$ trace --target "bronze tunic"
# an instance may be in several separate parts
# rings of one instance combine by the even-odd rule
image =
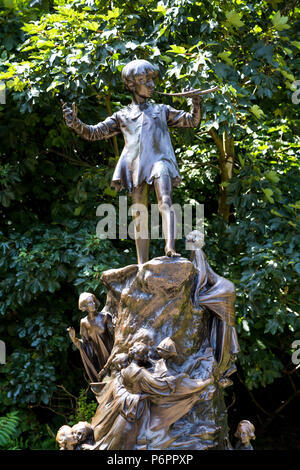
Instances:
[[[172,178],[173,185],[177,186],[181,181],[176,159],[169,134],[168,127],[195,127],[199,125],[200,119],[200,105],[193,105],[191,113],[180,110],[176,110],[170,106],[162,104],[154,104],[146,102],[140,105],[133,103],[94,126],[85,125],[78,118],[72,126],[77,133],[87,140],[99,140],[109,138],[121,132],[124,137],[125,145],[114,172],[111,185],[118,190],[125,188],[131,192],[133,188],[140,186],[145,181],[151,185],[154,179],[164,174],[168,174]]]

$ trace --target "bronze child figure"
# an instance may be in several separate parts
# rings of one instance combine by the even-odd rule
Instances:
[[[147,207],[149,186],[154,186],[162,219],[162,223],[165,242],[165,255],[170,256],[179,256],[175,250],[175,213],[172,207],[172,187],[178,185],[181,180],[169,133],[168,128],[185,127],[197,127],[200,122],[200,112],[201,96],[196,94],[191,95],[192,101],[191,113],[175,109],[168,105],[152,103],[148,101],[153,95],[155,86],[154,81],[158,73],[151,63],[145,60],[133,60],[124,67],[122,73],[122,79],[126,87],[132,93],[132,103],[96,125],[87,125],[78,120],[75,103],[70,108],[67,104],[63,104],[63,112],[67,125],[73,129],[86,140],[96,140],[107,139],[121,132],[124,137],[125,145],[114,172],[111,185],[117,190],[124,188],[130,192],[133,204],[138,204]],[[149,258],[149,237],[140,234],[148,234],[147,217],[140,217],[140,213],[136,212],[134,216],[134,225],[138,264],[145,263]]]
[[[237,429],[234,435],[238,440],[238,441],[235,447],[236,450],[253,450],[252,443],[251,445],[251,440],[253,440],[256,438],[255,433],[255,428],[253,424],[249,421],[247,420],[243,420],[238,423]]]
[[[80,331],[81,339],[76,337],[74,328],[70,327],[67,329],[70,337],[75,346],[79,349],[86,372],[91,382],[98,382],[98,375],[109,357],[113,344],[113,340],[111,332],[112,328],[112,322],[110,313],[98,311],[100,304],[94,294],[85,292],[80,295],[78,305],[80,310],[88,313],[80,322]]]

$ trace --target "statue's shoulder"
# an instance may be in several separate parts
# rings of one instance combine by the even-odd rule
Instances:
[[[88,317],[88,316],[85,317],[80,320],[80,326],[83,327],[87,328],[90,324]]]
[[[127,105],[127,106],[123,108],[118,111],[117,112],[118,115],[120,119],[125,118],[131,117],[130,116],[132,112],[132,108],[131,105]]]
[[[155,113],[156,112],[164,112],[166,108],[167,105],[158,103],[152,103],[152,107]]]

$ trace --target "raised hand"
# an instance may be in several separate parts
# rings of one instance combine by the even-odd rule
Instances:
[[[75,102],[72,103],[72,107],[71,107],[66,103],[63,102],[63,100],[61,100],[63,115],[65,120],[68,127],[73,127],[73,125],[77,118],[77,110]]]
[[[192,93],[193,92],[193,88],[187,87],[182,91],[186,92],[190,91],[191,93],[184,96],[187,98],[191,98],[194,105],[200,105],[201,101],[202,101],[202,97],[201,95],[196,93]]]
[[[68,327],[67,330],[69,334],[70,338],[72,341],[73,342],[75,343],[76,338],[75,333],[75,331],[73,327]]]
[[[76,337],[75,331],[73,327],[68,327],[67,330],[69,334],[70,338],[76,347],[80,349],[82,342],[82,340]]]

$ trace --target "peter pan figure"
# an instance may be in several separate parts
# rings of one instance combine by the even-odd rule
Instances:
[[[117,190],[127,189],[131,195],[133,204],[142,204],[147,208],[149,187],[154,186],[161,216],[165,243],[165,255],[170,256],[180,256],[175,250],[175,213],[172,207],[172,187],[180,185],[181,179],[170,137],[168,127],[197,127],[200,122],[200,115],[201,95],[191,95],[192,101],[191,113],[181,110],[177,110],[168,105],[162,104],[156,104],[148,101],[153,95],[155,86],[154,81],[158,74],[157,70],[147,60],[133,60],[124,67],[122,73],[122,79],[126,87],[132,93],[132,100],[131,104],[110,116],[102,122],[95,125],[87,125],[78,120],[75,103],[70,108],[67,104],[63,104],[63,113],[67,125],[73,129],[86,140],[96,140],[107,139],[121,132],[124,137],[125,145],[114,172],[111,185]],[[149,260],[149,236],[143,238],[139,235],[141,231],[139,214],[134,215],[135,238],[138,261],[139,265]]]

